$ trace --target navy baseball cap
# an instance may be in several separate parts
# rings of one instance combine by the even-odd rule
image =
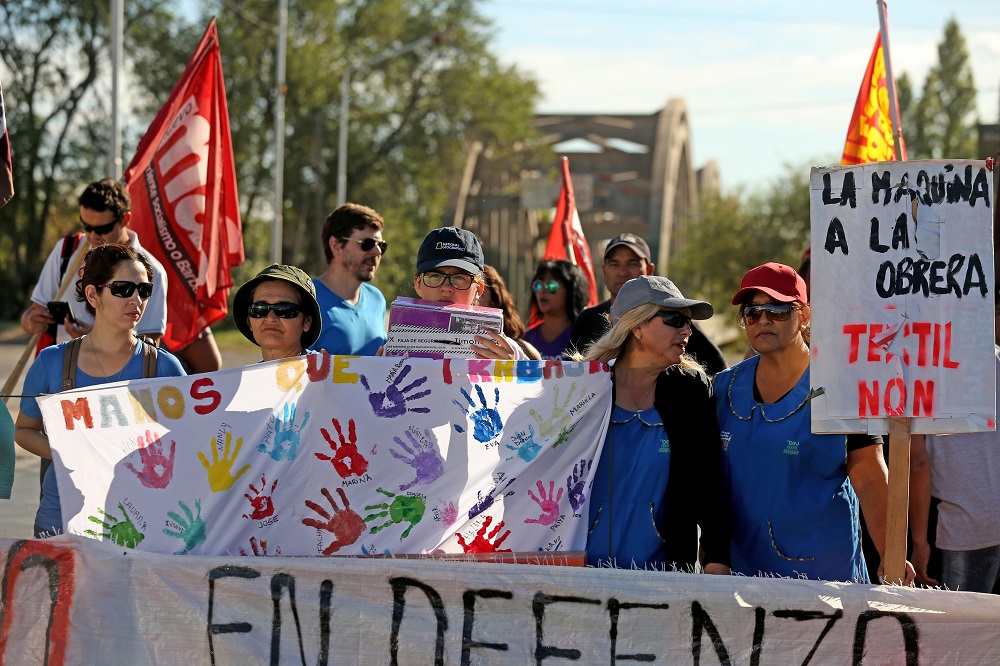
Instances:
[[[417,254],[417,272],[423,273],[439,267],[456,267],[476,276],[482,272],[485,264],[482,247],[477,237],[469,230],[453,227],[440,227],[429,232],[421,244]]]

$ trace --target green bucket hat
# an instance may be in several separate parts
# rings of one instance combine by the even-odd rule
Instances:
[[[314,283],[306,273],[297,267],[287,265],[273,264],[263,270],[239,288],[234,298],[233,315],[238,330],[250,341],[259,345],[256,341],[249,325],[248,312],[254,290],[260,283],[268,281],[283,281],[295,287],[299,293],[303,312],[311,318],[310,329],[302,333],[301,342],[304,349],[308,349],[319,337],[322,327],[322,320]]]

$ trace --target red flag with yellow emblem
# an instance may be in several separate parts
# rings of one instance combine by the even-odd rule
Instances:
[[[895,95],[895,86],[889,87],[881,33],[876,39],[875,45],[865,73],[853,113],[842,157],[841,165],[851,165],[863,163],[896,160],[890,110],[890,95]],[[907,160],[905,146],[900,133],[900,154],[903,161]]]

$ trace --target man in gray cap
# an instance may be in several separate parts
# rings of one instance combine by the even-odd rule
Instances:
[[[570,348],[582,352],[611,328],[608,316],[621,288],[625,283],[642,275],[653,275],[656,267],[651,261],[651,252],[645,240],[633,233],[623,233],[611,239],[605,249],[602,271],[605,283],[611,295],[610,299],[582,311],[575,321],[570,337]],[[699,328],[692,323],[692,332],[688,345],[688,352],[704,365],[709,375],[713,375],[727,367],[721,350],[709,340]]]

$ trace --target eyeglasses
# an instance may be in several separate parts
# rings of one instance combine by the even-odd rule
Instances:
[[[681,312],[666,310],[660,310],[655,316],[660,317],[665,325],[675,328],[680,329],[690,324],[691,318]]]
[[[449,275],[433,272],[429,272],[421,274],[421,280],[424,285],[430,288],[437,288],[442,286],[446,280],[450,282],[451,286],[456,289],[464,291],[470,289],[473,283],[478,281],[477,277],[463,273],[449,274]]]
[[[94,285],[98,288],[110,288],[110,292],[113,296],[121,298],[129,298],[138,290],[139,297],[143,300],[149,299],[152,293],[153,288],[153,284],[149,282],[137,283],[129,281],[120,280],[109,283]]]
[[[361,239],[340,238],[340,240],[360,243],[360,249],[365,252],[368,252],[377,246],[382,254],[386,253],[388,244],[387,241],[380,241],[373,238],[370,237]]]
[[[278,318],[287,319],[292,319],[297,317],[301,311],[301,305],[289,302],[269,303],[263,302],[253,302],[248,309],[248,317],[256,319],[266,318],[272,310]]]
[[[533,292],[537,294],[544,290],[551,294],[554,294],[558,292],[560,288],[560,283],[554,280],[544,282],[540,280],[536,280],[531,284]]]
[[[81,219],[81,223],[85,233],[94,233],[101,236],[105,235],[111,232],[120,221],[117,218],[106,224],[94,226],[90,225]]]
[[[799,308],[790,303],[766,303],[764,304],[745,305],[741,310],[738,321],[740,326],[755,325],[759,322],[763,314],[767,314],[769,320],[773,322],[783,322],[789,320],[793,311]]]

